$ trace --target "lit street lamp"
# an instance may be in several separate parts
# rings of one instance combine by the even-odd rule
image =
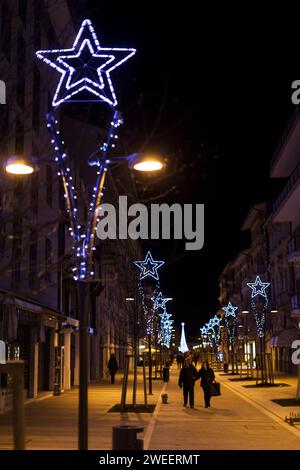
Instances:
[[[10,157],[6,160],[4,168],[7,173],[15,175],[24,175],[31,174],[36,170],[35,165],[31,159],[25,156],[24,156],[15,155]]]

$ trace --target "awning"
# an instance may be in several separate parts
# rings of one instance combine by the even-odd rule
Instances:
[[[271,338],[269,343],[271,348],[272,347],[280,347],[291,348],[294,340],[300,339],[300,330],[296,328],[290,328],[292,329],[287,329],[280,332],[278,335]]]

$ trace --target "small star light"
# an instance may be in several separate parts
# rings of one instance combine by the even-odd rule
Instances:
[[[267,299],[267,295],[265,291],[270,285],[270,283],[265,282],[267,283],[262,282],[259,276],[256,276],[256,279],[254,283],[247,283],[248,287],[253,290],[252,291],[251,294],[251,298],[253,298],[257,296],[258,295],[260,295]]]
[[[143,279],[147,277],[151,277],[155,279],[155,280],[159,280],[158,270],[164,263],[164,261],[154,261],[150,252],[148,251],[147,253],[144,261],[135,261],[134,264],[141,270],[140,275],[140,279]]]
[[[219,326],[221,321],[221,317],[220,319],[216,314],[210,321],[211,325],[214,326]]]
[[[154,309],[162,308],[164,311],[166,307],[165,308],[166,303],[171,299],[169,298],[164,298],[161,292],[159,292],[159,294],[155,297],[157,298],[153,297],[152,299],[154,302]]]
[[[202,335],[206,335],[207,334],[207,330],[206,326],[204,326],[201,328],[200,329]]]
[[[71,49],[64,49],[42,50],[36,52],[36,56],[50,66],[58,71],[61,75],[58,85],[53,98],[52,105],[55,107],[64,102],[70,102],[75,101],[74,96],[81,92],[86,91],[93,95],[93,99],[87,100],[83,99],[79,101],[96,101],[105,102],[112,106],[117,106],[117,100],[110,75],[111,72],[130,58],[136,53],[136,49],[130,48],[102,48],[90,20],[86,18],[83,22]]]
[[[235,318],[236,317],[236,313],[235,312],[238,308],[239,307],[235,307],[230,303],[232,302],[228,302],[228,305],[226,307],[222,307],[222,308],[225,312],[225,318],[231,316]]]

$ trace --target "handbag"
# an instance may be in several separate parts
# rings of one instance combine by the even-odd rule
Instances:
[[[221,395],[220,384],[221,383],[215,382],[209,384],[209,388],[210,396],[219,396]]]

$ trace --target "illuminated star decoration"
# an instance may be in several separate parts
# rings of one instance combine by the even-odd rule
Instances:
[[[265,291],[270,285],[270,283],[265,282],[267,283],[262,282],[259,276],[256,276],[256,279],[254,283],[247,283],[248,287],[252,290],[251,294],[251,298],[253,298],[259,295],[264,296],[262,297],[267,298],[267,295]]]
[[[90,20],[86,18],[82,24],[71,49],[64,49],[42,50],[36,52],[36,56],[55,69],[61,74],[60,80],[54,95],[52,103],[54,108],[64,102],[70,102],[75,101],[74,96],[83,91],[87,91],[91,97],[89,100],[83,99],[79,101],[96,101],[105,102],[114,107],[118,104],[110,74],[114,69],[122,64],[130,58],[136,53],[136,49],[130,48],[102,48]]]
[[[207,334],[207,330],[206,326],[203,326],[201,329],[200,327],[201,335],[206,335]]]
[[[211,325],[214,326],[219,326],[221,321],[221,317],[220,319],[216,314],[210,321]]]
[[[222,308],[225,312],[225,316],[226,318],[230,316],[234,317],[234,318],[236,317],[236,313],[235,312],[238,308],[239,307],[235,307],[230,303],[232,302],[228,302],[228,305],[226,307],[222,307]]]
[[[168,301],[172,299],[168,298],[164,298],[161,292],[159,292],[157,296],[152,298],[152,299],[154,302],[154,309],[157,309],[162,308],[164,311],[166,307],[165,306]]]
[[[140,279],[143,279],[147,277],[151,277],[155,279],[155,280],[159,280],[158,270],[164,263],[164,261],[154,261],[150,252],[148,251],[147,253],[144,261],[135,261],[134,264],[141,270],[140,275]]]

